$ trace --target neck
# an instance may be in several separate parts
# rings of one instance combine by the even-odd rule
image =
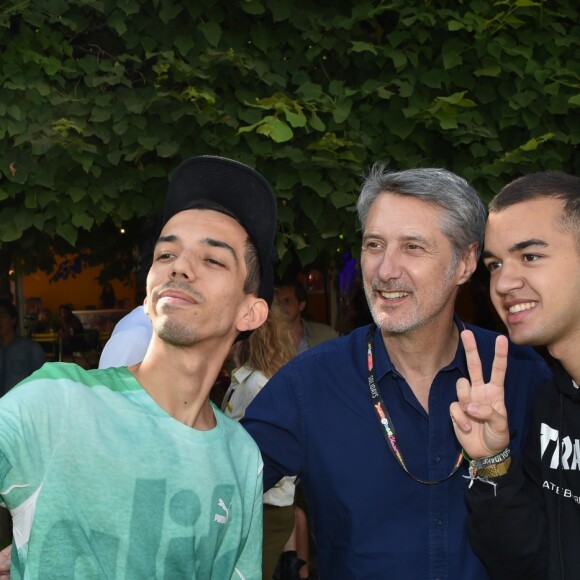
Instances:
[[[457,350],[459,339],[459,332],[451,316],[449,318],[436,324],[431,324],[403,334],[381,332],[384,344],[392,364],[405,379],[421,405],[428,411],[428,403],[430,390],[433,380],[438,372],[453,361]]]
[[[547,346],[548,350],[551,356],[559,361],[568,373],[577,384],[580,384],[580,358],[578,355],[578,345],[580,342],[580,327],[577,331],[555,343]]]
[[[303,337],[304,333],[304,326],[302,320],[299,315],[292,325],[292,335],[294,339],[295,346],[298,346]]]
[[[5,347],[9,345],[12,341],[14,337],[14,333],[10,333],[0,337],[0,344]]]
[[[129,369],[147,392],[165,411],[177,420],[193,428],[200,430],[211,430],[216,424],[215,416],[209,399],[210,393],[232,344],[222,339],[219,344],[198,344],[188,347],[176,347],[163,342],[154,334],[150,345],[143,362]]]

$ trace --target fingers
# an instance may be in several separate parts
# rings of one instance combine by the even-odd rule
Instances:
[[[450,406],[450,414],[455,430],[459,429],[464,432],[467,433],[472,430],[472,426],[468,415],[464,411],[461,406],[459,402],[453,402]]]
[[[461,333],[461,339],[464,346],[469,376],[473,386],[478,386],[484,384],[481,362],[477,348],[477,345],[472,331],[468,330],[463,330]]]
[[[12,546],[10,545],[0,551],[0,580],[2,580],[5,578],[9,579],[10,577],[11,556]],[[4,574],[8,574],[5,577]]]
[[[490,382],[498,386],[503,387],[504,385],[505,377],[507,366],[508,342],[507,336],[499,335],[496,340],[494,361],[493,362]]]
[[[465,408],[467,404],[471,401],[471,384],[467,378],[459,378],[456,383],[456,389],[458,401],[462,408]]]

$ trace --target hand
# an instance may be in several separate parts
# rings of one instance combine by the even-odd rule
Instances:
[[[490,382],[484,383],[481,363],[474,335],[471,331],[465,330],[460,334],[466,353],[468,370],[471,382],[465,378],[458,379],[456,386],[458,401],[451,404],[450,411],[456,436],[466,453],[473,459],[479,459],[496,455],[505,449],[509,443],[509,434],[507,413],[504,402],[504,383],[507,363],[508,342],[506,336],[497,336]]]
[[[1,551],[0,552],[0,580],[10,580],[11,554],[12,546],[10,545]]]

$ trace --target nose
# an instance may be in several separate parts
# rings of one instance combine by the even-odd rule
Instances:
[[[490,277],[491,290],[501,295],[505,295],[515,290],[521,289],[524,285],[524,279],[519,273],[517,268],[513,265],[505,262],[500,268],[493,272],[491,278]]]
[[[185,253],[187,252],[183,252],[172,261],[170,272],[170,277],[173,279],[179,279],[190,280],[195,278],[193,262],[192,258]]]
[[[397,252],[393,250],[386,249],[382,255],[378,270],[378,276],[380,280],[385,281],[392,279],[396,279],[401,276],[402,270],[401,262]]]

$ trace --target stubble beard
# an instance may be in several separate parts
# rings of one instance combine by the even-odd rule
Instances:
[[[173,346],[180,347],[185,347],[193,345],[197,342],[197,334],[195,329],[185,324],[181,321],[165,318],[156,325],[155,332],[162,341]]]
[[[455,272],[457,265],[453,262],[446,271],[442,280],[432,287],[440,289],[432,295],[436,298],[432,303],[437,307],[432,310],[421,311],[414,292],[407,300],[413,300],[412,308],[401,315],[393,316],[377,307],[376,294],[372,287],[382,287],[378,284],[370,284],[366,281],[362,281],[370,312],[374,322],[379,329],[383,333],[400,335],[425,326],[439,314],[449,302],[443,298],[449,294],[448,286]],[[400,289],[394,288],[382,288],[383,291],[396,291]]]

